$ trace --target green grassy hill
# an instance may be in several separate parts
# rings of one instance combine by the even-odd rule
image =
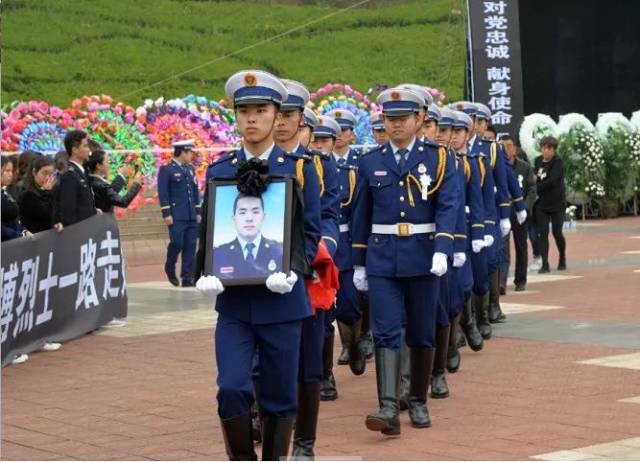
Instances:
[[[465,31],[461,0],[376,1],[344,12],[339,7],[358,1],[324,2],[305,1],[293,2],[263,1],[255,3],[235,1],[121,0],[11,0],[4,2],[1,20],[3,48],[2,65],[2,101],[41,99],[64,107],[78,96],[103,93],[136,106],[148,97],[179,97],[192,93],[222,99],[224,81],[235,71],[248,68],[266,69],[282,77],[297,79],[314,89],[328,82],[347,82],[363,92],[376,83],[393,84],[410,81],[437,87],[446,92],[450,99],[462,97],[464,79]]]

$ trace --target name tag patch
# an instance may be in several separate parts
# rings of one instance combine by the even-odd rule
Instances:
[[[375,171],[374,174],[374,176],[386,176],[388,172],[386,171]]]
[[[234,268],[233,266],[229,266],[227,267],[221,267],[220,269],[220,273],[223,274],[229,274],[234,272]]]

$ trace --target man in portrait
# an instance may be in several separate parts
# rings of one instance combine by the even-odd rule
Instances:
[[[214,268],[214,274],[223,279],[255,277],[266,277],[275,272],[282,271],[283,246],[281,242],[266,238],[262,233],[262,229],[266,215],[262,197],[247,196],[239,193],[234,200],[232,220],[236,231],[236,238],[232,241],[221,245],[215,248],[213,260]]]

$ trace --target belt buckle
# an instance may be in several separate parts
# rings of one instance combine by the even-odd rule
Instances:
[[[410,236],[410,224],[408,223],[398,223],[397,226],[398,235],[402,237]]]

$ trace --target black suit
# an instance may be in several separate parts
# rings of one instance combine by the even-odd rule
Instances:
[[[61,176],[54,195],[54,223],[61,222],[64,226],[68,226],[88,218],[96,214],[96,208],[93,193],[86,174],[74,163],[70,161],[68,170]]]
[[[117,177],[112,184],[100,176],[90,175],[90,183],[94,194],[96,206],[104,212],[112,212],[114,206],[125,208],[132,202],[142,187],[140,183],[135,182],[125,195],[121,196],[118,192],[123,186],[121,181]]]

